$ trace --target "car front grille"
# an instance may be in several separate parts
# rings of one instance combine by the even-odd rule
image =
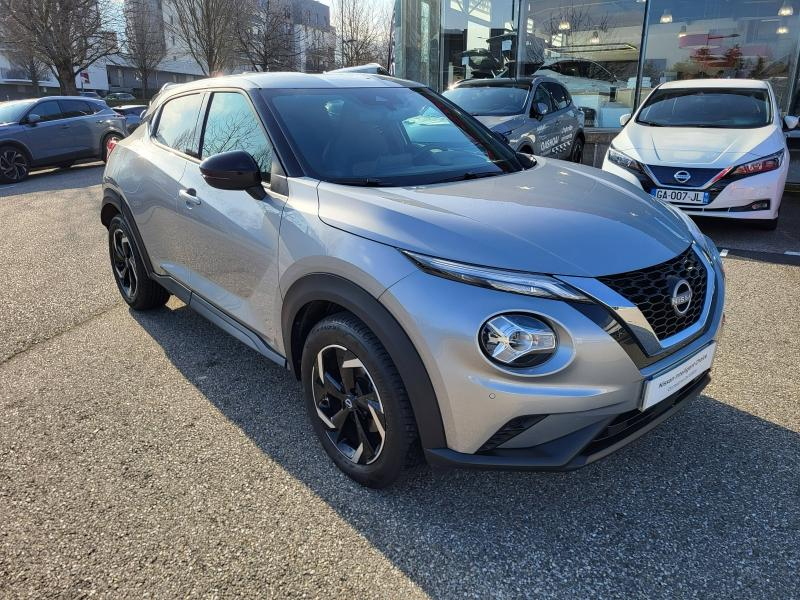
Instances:
[[[715,177],[720,175],[723,170],[716,168],[692,168],[668,167],[656,165],[647,165],[647,167],[656,178],[661,185],[666,187],[681,188],[687,187],[692,188],[701,188],[710,182]],[[689,173],[689,179],[682,183],[676,180],[673,175],[678,172]]]
[[[677,257],[659,265],[636,271],[598,278],[600,281],[637,306],[647,320],[659,340],[663,340],[682,331],[697,322],[702,313],[706,294],[708,273],[692,247],[689,249]],[[687,312],[683,315],[678,314],[672,304],[672,294],[676,284],[681,279],[687,280],[692,292],[692,298]]]

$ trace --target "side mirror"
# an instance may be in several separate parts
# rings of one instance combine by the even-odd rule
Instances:
[[[526,170],[535,166],[536,166],[537,162],[533,155],[528,154],[521,152],[517,152],[516,156],[519,161]]]
[[[37,114],[32,113],[28,115],[26,119],[26,123],[33,126],[40,122],[41,121],[41,117]]]
[[[621,116],[620,116],[619,120],[620,126],[624,127],[629,121],[630,120],[632,115],[629,113],[627,113]]]
[[[199,168],[203,179],[212,187],[224,190],[237,190],[246,191],[258,199],[262,199],[265,194],[261,186],[262,180],[259,166],[254,158],[249,153],[238,150],[217,154],[202,161]]]
[[[796,128],[800,122],[800,117],[787,115],[783,119],[786,130],[792,130]]]
[[[539,102],[534,105],[533,108],[534,115],[539,118],[545,116],[549,111],[549,107],[544,103]]]

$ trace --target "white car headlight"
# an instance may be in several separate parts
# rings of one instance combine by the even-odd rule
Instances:
[[[607,157],[610,162],[621,167],[631,171],[643,172],[643,169],[640,163],[626,154],[618,150],[612,146],[610,146],[608,152]]]
[[[432,257],[408,251],[401,252],[424,271],[438,276],[473,285],[514,293],[543,298],[587,302],[591,300],[577,290],[551,276],[514,271],[508,271],[473,265]]]

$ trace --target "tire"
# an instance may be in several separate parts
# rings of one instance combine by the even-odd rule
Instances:
[[[584,142],[582,138],[579,137],[574,140],[569,159],[572,162],[580,164],[582,161],[584,145]]]
[[[327,454],[342,471],[357,482],[370,488],[383,488],[393,483],[407,470],[420,462],[421,452],[417,427],[404,384],[386,349],[366,325],[350,313],[342,312],[325,318],[311,330],[304,345],[301,366],[301,373],[307,410],[316,434]],[[320,364],[325,377],[320,377]]]
[[[15,146],[9,145],[0,146],[0,183],[9,184],[22,182],[28,177],[30,168],[30,160],[25,151]]]
[[[113,132],[104,136],[101,147],[101,152],[100,157],[103,162],[107,162],[108,158],[111,148],[109,148],[110,144],[112,147],[117,143],[124,138],[122,135],[118,133]]]
[[[163,306],[168,301],[170,294],[163,287],[148,277],[135,241],[125,220],[121,215],[117,215],[111,221],[108,228],[109,250],[112,271],[118,288],[125,302],[135,310],[140,311],[149,310]]]
[[[761,230],[772,231],[777,229],[779,220],[778,217],[773,219],[754,220],[751,222],[754,227]]]
[[[533,150],[528,146],[524,146],[519,149],[520,154],[521,153],[527,154],[529,155],[533,155]]]

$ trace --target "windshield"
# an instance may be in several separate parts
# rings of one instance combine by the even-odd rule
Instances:
[[[755,128],[767,126],[771,121],[770,100],[767,90],[761,89],[677,89],[657,90],[651,94],[637,118],[636,122],[643,125],[665,127],[741,128]]]
[[[458,105],[471,114],[481,116],[510,116],[524,112],[530,87],[526,84],[509,84],[505,85],[466,86],[446,91],[443,95],[450,100]]]
[[[21,101],[16,101],[0,103],[0,124],[5,124],[18,122],[27,109],[31,107],[34,101],[30,100],[25,100]]]
[[[421,185],[502,174],[523,169],[514,152],[473,119],[427,88],[357,88],[266,90],[265,96],[306,171],[315,178],[330,182],[354,185],[392,186]]]

